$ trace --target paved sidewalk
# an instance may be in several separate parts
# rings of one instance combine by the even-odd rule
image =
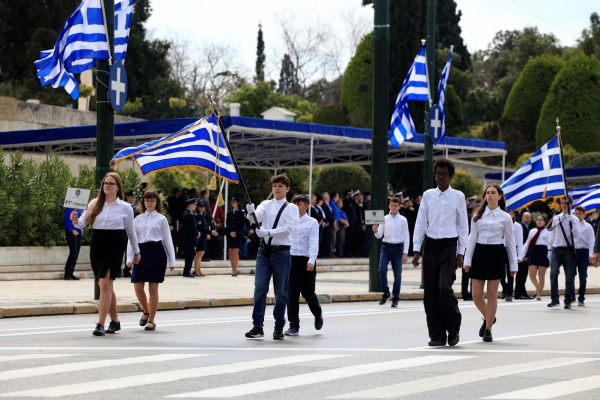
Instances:
[[[49,280],[19,281],[0,281],[0,318],[21,316],[84,313],[98,312],[93,297],[93,280],[83,279],[79,281]],[[175,309],[243,305],[251,305],[254,288],[254,275],[240,275],[233,277],[226,275],[214,275],[200,278],[167,277],[159,289],[160,299],[159,309]],[[316,291],[323,303],[343,301],[376,301],[382,294],[369,292],[369,271],[357,272],[324,272],[317,275]],[[401,300],[422,300],[423,291],[420,287],[421,268],[415,269],[405,265],[401,290]],[[114,289],[122,312],[139,310],[132,285],[128,279],[122,278],[115,281]],[[587,294],[600,294],[600,270],[592,267],[588,271]],[[544,300],[549,300],[550,282],[548,273],[544,290]],[[460,275],[454,286],[457,297],[460,297]],[[564,288],[564,275],[560,276],[561,294]],[[391,287],[394,278],[391,270],[388,274]],[[527,287],[530,294],[534,291],[529,280]],[[576,289],[580,285],[576,277]],[[270,296],[274,292],[271,285]]]

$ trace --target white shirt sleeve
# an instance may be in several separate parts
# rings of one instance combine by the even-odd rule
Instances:
[[[133,209],[125,203],[123,205],[126,210],[126,214],[124,220],[124,224],[127,235],[130,242],[135,255],[140,253],[139,248],[137,236],[134,226],[134,216]]]
[[[94,205],[97,199],[93,199],[88,205],[86,209],[78,220],[78,223],[74,224],[75,227],[83,230],[88,223],[89,214],[91,213],[93,205]]]
[[[297,206],[293,204],[289,204],[286,210],[286,214],[282,224],[281,220],[276,229],[269,230],[269,237],[275,237],[283,235],[291,235],[294,228],[299,219],[299,212]]]
[[[403,252],[404,254],[408,254],[408,250],[410,245],[410,234],[409,232],[408,223],[406,219],[405,218],[403,222],[404,224],[403,235],[404,239]]]
[[[517,259],[521,261],[524,257],[523,238],[523,234],[521,225],[516,223],[513,223],[513,231],[514,233],[517,250]]]
[[[468,235],[467,247],[465,256],[464,265],[470,267],[472,264],[472,260],[476,244],[478,233],[478,225],[476,221],[471,221],[471,231],[469,237]]]
[[[518,271],[517,256],[516,244],[514,235],[512,217],[508,214],[506,214],[506,217],[503,222],[506,247],[508,254],[510,269],[511,272]]]
[[[533,228],[535,229],[529,231],[527,240],[523,247],[524,254],[526,255],[531,241],[532,239],[535,235],[536,232],[537,234],[537,229]],[[541,236],[541,233],[540,234]]]
[[[319,248],[319,228],[318,224],[315,219],[315,223],[311,223],[311,229],[309,235],[309,259],[308,263],[315,265],[316,260],[318,256]]]
[[[132,242],[128,239],[127,249],[126,262],[126,263],[133,262],[134,253],[133,250],[131,243]],[[136,229],[136,233],[137,233],[137,229],[136,224],[138,220],[139,216],[134,219],[134,228]]]
[[[469,233],[468,222],[467,210],[466,205],[466,201],[463,193],[461,192],[462,201],[459,205],[456,224],[458,235],[458,240],[457,255],[463,255],[467,246],[467,241]]]
[[[385,223],[383,224],[379,224],[378,227],[377,232],[375,232],[375,236],[377,239],[381,239],[383,237],[384,233],[384,231]]]
[[[427,193],[425,193],[418,212],[414,230],[413,235],[413,250],[416,252],[421,252],[421,247],[424,240],[427,227],[428,207],[428,198]]]
[[[168,258],[170,268],[176,266],[176,261],[175,252],[168,221],[164,216],[161,220],[161,230],[163,242]]]
[[[257,222],[262,223],[263,220],[266,212],[266,203],[269,201],[263,201],[255,210],[254,217],[255,215]],[[255,221],[253,216],[249,214],[247,214],[247,218],[251,223],[255,223],[256,221]]]

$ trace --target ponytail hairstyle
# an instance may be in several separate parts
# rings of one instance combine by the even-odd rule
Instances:
[[[486,194],[487,190],[491,187],[493,187],[497,190],[498,194],[502,196],[500,199],[498,204],[502,211],[506,211],[506,204],[503,191],[501,187],[496,184],[488,185],[485,189],[482,196],[483,200],[480,205],[473,214],[472,221],[475,222],[480,219],[488,205]]]
[[[99,194],[91,211],[88,219],[90,227],[93,228],[93,224],[97,216],[102,212],[105,201],[104,184],[105,180],[109,177],[113,178],[117,184],[118,188],[117,198],[122,200],[124,199],[124,195],[122,183],[120,176],[114,172],[110,172],[106,174],[101,183]]]

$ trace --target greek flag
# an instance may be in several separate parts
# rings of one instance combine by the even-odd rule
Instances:
[[[51,85],[55,88],[64,87],[74,100],[79,97],[78,83],[73,74],[79,73],[92,68],[97,59],[109,59],[109,49],[103,17],[101,0],[83,0],[68,19],[59,34],[58,39],[53,49],[41,52],[41,59],[35,62],[38,77],[42,86]]]
[[[564,196],[566,192],[566,188],[564,180],[563,168],[561,164],[561,150],[560,139],[557,134],[554,138],[543,146],[514,173],[510,177],[505,183],[501,186],[504,192],[507,210],[509,212],[526,206],[535,201],[560,196]]]
[[[445,91],[450,71],[452,55],[452,48],[451,48],[448,59],[447,63],[442,72],[438,88],[438,104],[441,110],[441,134],[438,140],[433,142],[436,144],[444,139],[446,135],[445,122]]]
[[[115,18],[114,25],[115,29],[114,40],[114,54],[115,60],[120,61],[125,60],[133,12],[135,0],[117,0],[115,3]]]
[[[595,185],[593,186],[580,188],[569,191],[569,196],[570,194],[573,198],[572,210],[573,209],[578,206],[581,206],[585,208],[586,212],[589,211],[600,208],[600,185]]]
[[[429,101],[429,93],[427,81],[425,49],[427,49],[424,44],[413,62],[404,81],[396,101],[391,121],[391,125],[390,140],[395,149],[405,140],[411,139],[417,132],[409,112],[408,101],[414,100],[419,101]]]
[[[111,169],[115,167],[118,163],[128,158],[133,158],[138,164],[144,175],[151,172],[180,167],[195,167],[207,170],[219,178],[235,183],[240,181],[218,127],[217,117],[213,114],[187,126],[175,133],[161,139],[155,140],[139,146],[124,149],[117,153],[110,162]]]

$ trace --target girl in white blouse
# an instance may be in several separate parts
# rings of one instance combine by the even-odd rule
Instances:
[[[131,281],[134,285],[135,292],[140,304],[143,308],[143,315],[139,322],[141,326],[145,326],[145,330],[153,331],[157,328],[154,322],[159,300],[158,287],[164,280],[167,261],[172,271],[176,265],[175,254],[168,221],[162,213],[162,203],[159,195],[154,189],[144,193],[139,206],[140,215],[134,220],[134,225],[139,244],[141,256],[140,262],[134,268],[132,263],[134,255],[131,240],[128,244],[127,259],[127,267],[133,267]],[[149,282],[150,303],[144,290],[145,282]]]
[[[527,240],[524,246],[524,250],[529,261],[529,276],[531,281],[536,288],[536,292],[533,297],[540,301],[545,281],[545,276],[549,266],[548,253],[548,239],[549,233],[546,229],[546,222],[544,216],[540,215],[536,218],[536,228],[530,230]]]
[[[463,269],[472,277],[472,289],[473,299],[477,307],[483,316],[484,321],[479,333],[485,342],[493,341],[491,332],[492,326],[496,321],[497,296],[500,279],[506,276],[505,264],[509,263],[511,277],[516,274],[518,267],[512,217],[507,213],[503,192],[499,185],[490,185],[485,190],[483,195],[484,201],[474,213],[471,225],[471,232],[469,236]],[[484,297],[483,290],[487,280],[487,303]]]
[[[83,229],[88,223],[93,228],[90,246],[90,253],[91,265],[100,289],[99,310],[98,322],[92,334],[103,337],[106,332],[112,334],[121,329],[117,311],[117,302],[116,295],[113,289],[113,282],[120,272],[122,262],[127,246],[127,239],[131,240],[134,263],[138,263],[140,259],[138,243],[133,224],[133,211],[129,204],[123,201],[124,195],[120,177],[117,173],[111,172],[106,174],[101,184],[101,189],[97,198],[91,201],[80,219],[75,211],[71,215],[71,220],[77,228]],[[111,315],[111,321],[107,330],[103,329],[107,313]]]

